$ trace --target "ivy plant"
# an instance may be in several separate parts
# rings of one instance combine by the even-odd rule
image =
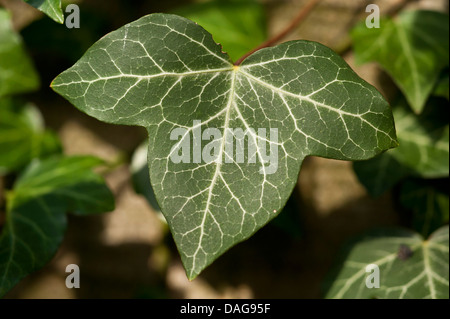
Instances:
[[[150,14],[107,35],[94,44],[75,65],[58,76],[50,86],[83,112],[108,123],[144,126],[149,133],[148,162],[151,182],[158,202],[171,230],[189,279],[195,278],[201,271],[232,246],[248,238],[277,215],[285,204],[297,180],[301,164],[306,156],[313,155],[344,160],[360,160],[367,159],[398,145],[390,106],[376,89],[357,76],[340,56],[317,42],[293,41],[257,51],[248,57],[239,65],[234,65],[231,59],[201,26],[180,16],[165,14]],[[247,133],[247,145],[254,145],[255,154],[244,154],[244,161],[234,159],[232,129]],[[179,162],[173,160],[174,153],[178,154],[182,145],[193,149]],[[203,135],[204,146],[194,137],[207,129],[218,129],[220,134]],[[176,140],[171,140],[170,136],[178,128],[185,132]],[[267,159],[268,149],[272,154],[276,154],[276,163]],[[257,129],[265,129],[268,135],[256,134]],[[209,160],[198,159],[201,153],[208,155]]]
[[[114,206],[114,197],[101,176],[92,169],[106,164],[102,161],[91,156],[63,156],[60,140],[52,130],[46,129],[41,113],[36,106],[13,95],[33,91],[40,85],[38,76],[18,34],[12,30],[9,15],[5,10],[0,10],[0,105],[0,177],[7,181],[0,194],[6,193],[6,205],[0,197],[0,297],[2,297],[22,279],[47,264],[55,254],[62,241],[67,225],[67,212],[79,215],[93,214],[112,210]]]
[[[402,93],[398,96],[393,97],[393,112],[400,146],[394,150],[390,150],[372,159],[354,163],[355,172],[371,196],[377,197],[394,188],[394,202],[404,213],[412,230],[394,229],[367,233],[345,248],[341,253],[335,269],[327,282],[325,296],[329,298],[448,298],[449,277],[448,242],[449,198],[448,192],[449,162],[449,113],[448,109],[449,21],[447,14],[427,11],[404,11],[395,19],[385,18],[380,29],[367,29],[362,23],[352,31],[356,58],[360,62],[376,61],[390,74]],[[367,273],[365,267],[369,264],[378,265],[381,277],[379,289],[367,289],[366,284]]]

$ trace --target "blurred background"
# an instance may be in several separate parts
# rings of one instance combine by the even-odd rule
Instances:
[[[372,198],[358,180],[352,168],[353,163],[312,157],[306,159],[301,170],[297,186],[282,214],[248,240],[235,246],[212,264],[196,280],[188,281],[169,231],[145,186],[148,182],[146,169],[142,170],[142,154],[135,151],[147,139],[144,128],[109,125],[83,114],[48,87],[54,77],[75,63],[92,44],[105,34],[145,15],[156,12],[176,13],[199,21],[227,51],[227,38],[236,48],[234,59],[284,29],[309,0],[267,0],[253,1],[241,8],[238,22],[223,17],[223,13],[233,14],[238,5],[234,4],[229,9],[211,9],[209,1],[167,0],[95,0],[65,1],[79,5],[81,14],[81,29],[70,29],[56,23],[21,0],[0,0],[0,4],[12,13],[13,28],[20,33],[41,79],[41,89],[24,97],[36,105],[42,113],[46,126],[56,132],[61,140],[65,154],[91,154],[116,164],[106,175],[106,179],[116,198],[116,210],[102,215],[82,217],[70,216],[68,229],[64,241],[57,254],[47,266],[28,277],[7,294],[6,298],[320,298],[322,282],[345,240],[375,226],[408,225],[409,217],[392,199],[394,193],[388,192],[376,199]],[[349,33],[356,23],[366,18],[367,0],[322,0],[311,12],[283,41],[298,39],[314,40],[328,46],[340,54],[362,78],[375,86],[388,98],[397,90],[391,79],[374,63],[355,66]],[[448,12],[448,0],[409,1],[397,0],[373,0],[380,8],[382,14],[406,8],[421,8]],[[81,271],[81,289],[67,289],[65,267],[69,264],[79,264]],[[5,180],[0,176],[0,198]]]

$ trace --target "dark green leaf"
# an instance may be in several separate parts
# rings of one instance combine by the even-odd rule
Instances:
[[[192,21],[174,15],[154,14],[142,18],[119,29],[102,38],[71,68],[57,77],[52,84],[53,89],[89,115],[110,123],[145,126],[150,134],[148,160],[151,182],[159,204],[172,232],[189,278],[194,278],[208,265],[233,245],[246,239],[276,216],[284,206],[297,180],[301,164],[306,155],[315,155],[345,160],[368,159],[389,148],[397,146],[391,110],[379,92],[356,75],[341,57],[321,44],[307,41],[294,41],[258,51],[249,57],[238,67],[233,65],[229,58],[213,40],[211,35]],[[212,159],[197,160],[187,155],[186,161],[179,163],[173,160],[177,147],[189,138],[188,147],[192,146],[190,136],[208,128],[216,130],[217,136],[208,145],[214,145]],[[234,156],[234,139],[238,129],[247,132],[247,147],[240,148],[241,159]],[[173,129],[184,130],[183,139],[170,140]],[[197,149],[200,142],[195,144],[194,157],[201,157],[202,151]],[[272,162],[263,159],[271,154]]]
[[[154,192],[150,182],[147,158],[148,143],[146,142],[140,145],[135,151],[132,158],[132,162],[130,168],[132,175],[132,179],[134,188],[137,193],[143,195],[155,211],[160,211],[159,205],[156,199],[156,196]]]
[[[0,8],[0,98],[6,95],[28,92],[37,89],[39,86],[39,79],[31,61],[25,50],[20,36],[11,29],[10,16],[8,12]]]
[[[412,179],[403,183],[401,188],[400,199],[401,204],[413,212],[413,225],[416,230],[426,237],[438,228],[449,222],[449,198],[448,179],[427,181]]]
[[[394,19],[382,19],[380,28],[367,28],[363,22],[353,30],[352,35],[357,62],[364,63],[371,61],[376,61],[391,75],[406,97],[415,112],[420,113],[433,90],[442,69],[449,64],[449,16],[443,13],[428,11],[405,11]]]
[[[416,233],[399,229],[371,232],[345,249],[345,255],[339,263],[334,276],[330,276],[329,288],[326,294],[326,298],[343,299],[423,299],[449,299],[449,228],[445,226],[436,231],[426,240]],[[366,272],[366,268],[370,263],[379,266],[380,288],[370,288],[366,287],[366,281],[372,272]]]
[[[412,172],[409,168],[399,162],[392,154],[393,153],[389,151],[369,160],[356,162],[352,165],[360,182],[364,185],[368,192],[373,197],[379,197],[394,186],[403,179],[411,174]]]
[[[445,97],[448,101],[449,99],[449,75],[448,70],[439,80],[436,87],[435,88],[433,94],[437,96]]]

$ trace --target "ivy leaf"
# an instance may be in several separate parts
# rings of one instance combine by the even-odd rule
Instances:
[[[400,163],[414,170],[416,175],[427,178],[437,178],[449,176],[449,134],[448,111],[448,106],[433,104],[431,103],[428,109],[418,116],[409,111],[404,105],[394,108],[394,115],[400,147],[391,153]]]
[[[5,224],[0,235],[0,296],[2,296],[27,275],[43,267],[55,254],[63,238],[67,224],[66,212],[70,211],[77,214],[89,214],[110,211],[114,209],[114,198],[101,177],[91,170],[103,162],[98,159],[91,157],[64,157],[50,159],[40,162],[34,162],[18,180],[8,198]]]
[[[354,163],[354,170],[361,182],[372,196],[377,197],[389,189],[402,179],[411,175],[424,178],[441,178],[449,176],[449,138],[448,105],[443,103],[438,103],[438,99],[431,99],[421,115],[417,115],[410,111],[406,103],[400,102],[394,109],[394,117],[400,146],[394,150],[390,150],[375,158],[365,161]]]
[[[23,0],[27,3],[38,9],[44,13],[56,22],[63,24],[64,22],[64,15],[61,6],[61,0]]]
[[[22,93],[34,90],[39,87],[39,78],[30,59],[25,50],[20,36],[15,32],[12,29],[10,21],[10,14],[5,10],[0,8],[0,98],[7,95]]]
[[[189,279],[193,279],[208,265],[232,246],[246,239],[276,216],[285,204],[296,182],[302,161],[308,154],[348,160],[366,159],[397,145],[392,116],[389,106],[378,91],[357,76],[337,54],[320,44],[307,41],[294,41],[258,51],[249,57],[239,66],[233,66],[228,56],[204,29],[191,21],[175,15],[154,14],[146,16],[111,33],[95,43],[74,66],[58,76],[52,83],[53,89],[89,115],[110,123],[145,126],[149,134],[148,162],[151,182],[159,204],[173,235]],[[190,137],[206,131],[208,141],[190,141]],[[240,131],[247,136],[245,145],[239,144],[245,137],[234,143]],[[177,157],[182,144],[183,159],[180,163]],[[182,129],[182,137],[169,138]]]
[[[441,76],[435,88],[433,93],[434,95],[443,97],[449,100],[449,73],[447,69],[447,72]]]
[[[231,59],[235,61],[245,54],[265,41],[267,36],[266,28],[265,13],[261,4],[255,1],[249,0],[237,0],[229,1],[216,0],[202,3],[195,3],[185,7],[177,9],[174,13],[196,22],[212,34],[215,41],[221,44],[224,50],[226,50]]]
[[[359,180],[364,186],[370,195],[375,198],[380,196],[393,187],[402,180],[413,173],[411,169],[401,163],[393,156],[391,151],[388,151],[372,159],[365,161],[353,162],[353,168]]]
[[[449,204],[448,179],[427,181],[423,180],[409,179],[402,184],[400,192],[400,203],[405,207],[412,211],[413,215],[413,227],[424,236],[427,236],[442,225],[448,223],[449,219]]]
[[[357,63],[365,63],[371,61],[376,61],[391,75],[406,97],[413,110],[417,113],[421,112],[429,96],[432,92],[442,69],[449,64],[449,18],[448,14],[430,11],[404,11],[395,19],[385,19],[381,21],[381,28],[367,28],[363,22],[352,31],[352,36]]]
[[[53,154],[61,152],[61,144],[56,134],[51,131],[45,130],[42,117],[38,109],[30,104],[26,104],[10,99],[1,99],[0,104],[0,175],[17,170],[22,168],[35,158],[43,158]]]
[[[339,262],[335,274],[330,275],[329,289],[326,294],[326,298],[341,299],[371,299],[375,298],[390,299],[449,299],[449,229],[447,225],[435,231],[426,241],[417,233],[399,229],[371,232],[353,244],[346,248],[343,260]],[[366,272],[366,268],[370,263],[379,266],[380,288],[367,288],[366,281],[371,272]]]
[[[141,144],[135,151],[132,157],[130,168],[134,188],[137,193],[143,195],[154,210],[161,211],[158,203],[152,186],[149,177],[149,173],[147,161],[148,142]]]

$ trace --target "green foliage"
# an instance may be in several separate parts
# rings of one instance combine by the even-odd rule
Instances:
[[[404,11],[395,19],[385,19],[381,21],[381,27],[369,29],[362,23],[352,31],[352,35],[357,62],[364,63],[371,61],[377,61],[393,78],[406,97],[413,110],[417,113],[421,112],[439,77],[441,70],[448,65],[449,57],[449,18],[447,14],[431,11]]]
[[[285,204],[297,180],[300,167],[305,156],[314,155],[349,160],[367,159],[387,149],[397,146],[391,111],[378,91],[358,77],[337,54],[320,44],[307,41],[294,41],[258,51],[249,57],[238,67],[233,66],[229,58],[213,40],[211,35],[195,23],[175,15],[152,14],[127,25],[99,40],[74,66],[57,77],[52,84],[53,89],[86,113],[108,123],[139,125],[147,128],[150,140],[148,160],[151,181],[159,204],[172,232],[189,278],[193,279],[207,266],[233,245],[246,239],[277,215]],[[175,164],[171,159],[175,142],[169,139],[172,129],[183,127],[187,132],[177,145],[185,142],[187,134],[208,128],[218,128],[222,134],[210,143],[215,152],[216,160],[195,163],[195,160]],[[278,140],[269,142],[249,130],[248,140],[254,142],[257,160],[252,163],[251,156],[246,154],[243,164],[235,160],[227,145],[228,128],[244,130],[264,128],[278,129]],[[274,172],[269,172],[269,165],[263,165],[266,145],[271,149],[276,148],[278,164]]]
[[[434,232],[426,241],[416,233],[406,230],[396,229],[372,231],[343,249],[340,260],[326,287],[326,297],[340,299],[378,299],[383,298],[399,299],[438,298],[449,299],[449,271],[448,267],[449,251],[449,230],[447,225]],[[369,263],[379,266],[380,282],[380,288],[367,288],[366,282],[371,271],[366,272],[366,267]]]
[[[8,12],[0,8],[0,98],[1,98],[7,95],[16,94],[34,90],[39,87],[39,79],[31,61],[25,50],[20,36],[11,29],[10,16]]]
[[[215,0],[210,2],[197,3],[175,10],[174,13],[187,18],[196,22],[212,34],[215,41],[222,45],[222,50],[226,51],[234,62],[246,53],[259,45],[266,40],[266,22],[264,10],[261,4],[252,0]]]
[[[55,21],[61,24],[65,23],[64,22],[64,15],[61,6],[61,0],[23,0],[27,3],[38,9]]]
[[[433,98],[429,103],[421,115],[417,115],[410,111],[404,103],[399,103],[394,109],[394,117],[400,146],[396,149],[388,151],[375,158],[368,161],[360,162],[354,164],[355,171],[360,181],[364,184],[371,195],[378,196],[385,192],[402,180],[404,177],[412,175],[425,178],[438,178],[449,177],[449,132],[448,109],[447,103],[441,103]]]
[[[58,157],[40,161],[35,161],[29,166],[16,182],[13,190],[9,193],[5,224],[0,236],[0,296],[2,296],[27,275],[43,267],[52,257],[56,252],[62,240],[67,225],[66,212],[83,215],[114,210],[114,197],[101,177],[91,170],[103,163],[99,159],[91,157]]]
[[[442,235],[446,230],[447,242],[435,245],[433,239],[445,237],[436,234],[415,249],[413,257],[404,265],[392,258],[394,251],[392,246],[388,248],[388,238],[371,239],[356,244],[355,249],[359,253],[352,253],[334,284],[330,297],[389,298],[448,298],[448,228],[437,230],[441,226],[448,223],[449,209],[448,180],[449,172],[449,147],[448,68],[449,62],[448,15],[436,12],[415,11],[401,13],[397,19],[387,19],[381,22],[382,27],[378,29],[368,29],[360,25],[352,32],[357,60],[361,62],[376,61],[391,75],[404,94],[409,105],[402,99],[394,104],[393,112],[400,146],[396,149],[388,151],[371,160],[355,163],[354,168],[359,179],[372,196],[378,196],[395,186],[399,187],[394,199],[408,214],[411,226],[426,238],[434,231]],[[381,275],[384,280],[382,289],[365,289],[359,277],[351,277],[350,272],[355,273],[358,265],[354,260],[378,259],[375,252],[385,246],[386,256],[383,260],[389,268],[381,268]],[[423,264],[424,269],[417,258],[418,252]],[[364,257],[362,251],[372,250]],[[349,278],[351,283],[344,284]]]
[[[400,203],[406,208],[411,211],[413,215],[412,224],[413,228],[425,237],[429,236],[434,231],[444,224],[448,224],[449,218],[449,187],[447,179],[435,180],[429,180],[425,181],[418,179],[409,179],[403,183],[402,183],[400,191]]]
[[[22,168],[35,158],[42,158],[61,151],[61,146],[58,138],[53,132],[44,129],[43,121],[40,113],[32,104],[25,104],[9,98],[0,99],[0,175],[16,171]]]

